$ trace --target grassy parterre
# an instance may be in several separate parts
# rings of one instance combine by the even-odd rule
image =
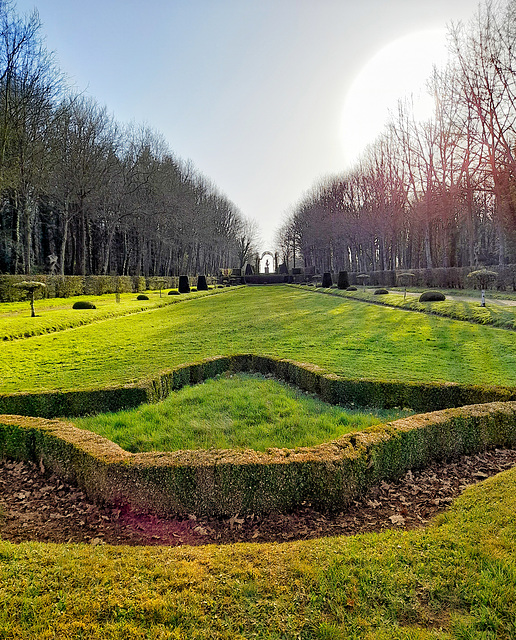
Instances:
[[[145,548],[0,542],[0,638],[41,640],[79,638],[110,640],[133,639],[295,639],[338,640],[346,638],[423,640],[430,639],[491,640],[516,638],[516,470],[511,470],[468,490],[437,523],[425,530],[279,544],[247,544],[218,547]],[[429,381],[443,380],[485,384],[516,384],[516,340],[513,332],[334,297],[285,287],[237,290],[140,314],[110,319],[68,331],[1,344],[0,376],[2,391],[88,387],[131,381],[178,363],[231,352],[260,352],[318,364],[340,375]]]
[[[271,447],[283,448],[310,447],[339,438],[346,433],[409,415],[409,411],[352,410],[330,405],[304,393],[299,389],[257,374],[225,375],[198,385],[185,387],[160,403],[143,405],[134,410],[109,413],[73,420],[75,426],[97,433],[131,452],[247,448],[264,451]]]
[[[451,381],[472,384],[495,384],[512,386],[516,384],[516,341],[514,333],[476,324],[454,321],[427,314],[414,313],[301,290],[293,287],[252,287],[229,290],[221,295],[209,296],[139,314],[114,318],[66,331],[3,344],[0,365],[0,393],[24,391],[103,387],[107,385],[133,382],[175,365],[212,356],[240,352],[251,352],[289,358],[302,362],[311,362],[346,377],[422,381]]]

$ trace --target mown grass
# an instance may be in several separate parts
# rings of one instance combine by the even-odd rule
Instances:
[[[101,387],[111,384],[130,383],[175,365],[213,356],[239,352],[259,353],[313,363],[339,375],[358,378],[424,381],[451,381],[470,384],[516,385],[516,343],[514,333],[470,323],[459,322],[427,314],[413,313],[391,308],[281,286],[231,289],[221,295],[209,296],[139,314],[105,320],[71,330],[2,344],[0,364],[0,392],[8,392]]]
[[[244,640],[251,638],[337,640],[350,639],[387,640],[467,639],[498,640],[516,637],[516,470],[511,470],[468,490],[437,523],[425,530],[342,537],[278,544],[241,544],[218,547],[139,548],[79,545],[12,544],[0,542],[0,637],[15,640],[79,639],[185,639]]]
[[[483,307],[479,306],[481,301],[449,299],[439,302],[419,302],[419,295],[414,295],[412,290],[408,292],[406,298],[402,292],[391,289],[388,294],[374,295],[375,288],[365,288],[361,287],[356,291],[349,291],[332,288],[326,289],[300,285],[293,285],[311,291],[329,294],[335,296],[408,310],[433,314],[456,320],[475,323],[483,325],[488,325],[507,330],[516,330],[516,306],[506,306],[492,302]],[[460,295],[469,297],[475,296],[475,292],[452,292],[448,290],[442,290],[447,296],[452,295],[456,297]],[[516,297],[507,295],[499,300],[515,300]]]
[[[130,452],[206,449],[248,448],[260,451],[273,447],[284,448],[309,447],[333,440],[349,432],[363,429],[376,424],[409,415],[408,411],[355,410],[332,406],[304,393],[300,390],[279,381],[256,374],[226,375],[192,387],[186,387],[172,394],[161,403],[143,405],[135,410],[104,414],[73,420],[77,427],[96,432]]]
[[[162,292],[162,296],[157,292],[145,292],[149,300],[137,300],[138,293],[121,293],[118,303],[114,294],[107,294],[100,296],[78,296],[67,298],[54,298],[40,299],[35,302],[36,318],[31,318],[29,302],[0,303],[0,341],[13,340],[51,333],[81,326],[101,320],[123,316],[162,307],[182,301],[202,297],[216,293],[222,293],[225,289],[212,289],[208,291],[192,292],[188,294],[169,296],[167,291]],[[97,309],[81,310],[73,309],[73,304],[79,301],[88,301],[95,305]]]
[[[516,635],[516,472],[512,469],[469,490],[433,526],[421,531],[361,535],[281,544],[245,544],[225,546],[154,548],[0,542],[0,638],[41,640],[204,639],[330,640],[353,639],[382,640],[513,639]],[[259,351],[319,364],[339,374],[371,377],[515,384],[515,338],[512,332],[282,287],[243,289],[146,313],[108,320],[62,333],[2,344],[1,375],[3,389],[78,387],[128,381],[168,366],[226,352]]]

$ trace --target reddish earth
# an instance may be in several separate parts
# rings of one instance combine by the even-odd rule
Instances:
[[[437,514],[443,511],[466,487],[516,465],[516,450],[495,450],[443,463],[436,463],[422,471],[410,471],[398,482],[381,484],[344,510],[333,513],[321,512],[307,506],[288,514],[274,514],[266,516],[235,516],[223,519],[205,518],[162,519],[121,506],[99,506],[88,500],[84,493],[31,463],[0,460],[0,538],[14,542],[31,541],[126,545],[178,545],[225,544],[235,542],[271,542],[378,531],[389,528],[412,529],[424,526]]]

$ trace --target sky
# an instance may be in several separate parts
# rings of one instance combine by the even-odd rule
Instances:
[[[244,216],[258,221],[262,250],[274,248],[275,232],[304,193],[325,176],[342,173],[351,167],[365,146],[376,138],[400,95],[417,92],[435,64],[443,65],[446,55],[446,28],[450,23],[472,19],[479,1],[473,0],[87,0],[15,0],[20,15],[38,9],[48,49],[56,53],[57,62],[73,86],[107,107],[118,122],[143,124],[162,134],[175,156],[189,161],[238,207]]]

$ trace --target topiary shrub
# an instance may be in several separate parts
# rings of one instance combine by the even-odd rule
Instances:
[[[205,275],[199,275],[197,279],[197,290],[200,291],[204,291],[208,290],[208,287]]]
[[[180,275],[182,276],[179,276],[179,282],[178,289],[179,293],[189,293],[190,291],[188,276],[184,275]]]
[[[86,301],[78,301],[76,302],[75,302],[72,308],[81,310],[88,309],[96,309],[96,307],[93,303]]]
[[[149,297],[147,295],[141,294],[137,296],[137,300],[149,300]]]
[[[340,271],[338,275],[338,281],[337,283],[338,289],[345,290],[346,288],[347,290],[350,285],[347,271]]]
[[[379,288],[374,291],[374,295],[384,295],[389,293],[388,290],[387,290],[383,288]]]
[[[445,295],[442,293],[438,291],[427,291],[423,293],[422,293],[418,300],[421,302],[445,301]]]
[[[330,272],[326,272],[323,274],[322,283],[322,288],[329,288],[331,287],[333,283],[332,281],[332,277]]]
[[[189,290],[192,292],[196,292],[198,289],[195,287],[193,287]]]
[[[168,295],[179,295],[179,291],[175,290],[172,290],[168,292]]]
[[[357,287],[353,286],[350,286],[346,288],[346,291],[357,291]]]

